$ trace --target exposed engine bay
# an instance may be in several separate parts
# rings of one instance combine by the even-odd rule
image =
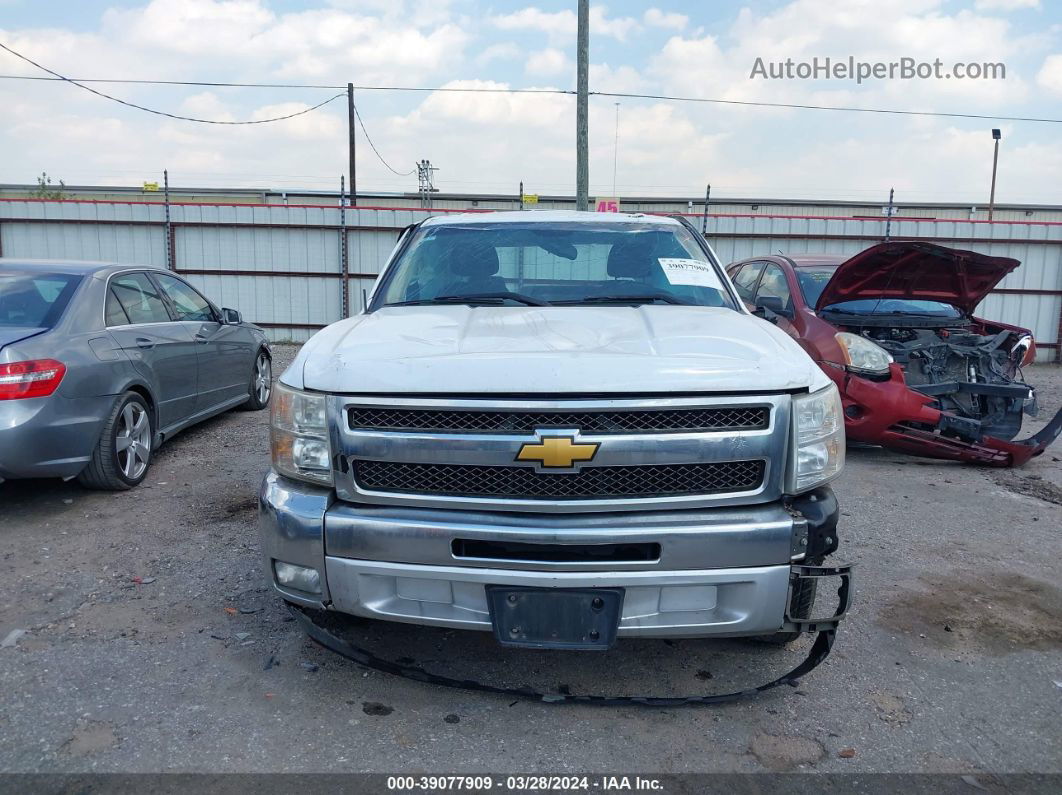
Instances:
[[[1036,410],[1034,391],[1024,382],[1020,367],[1033,341],[1028,334],[1005,329],[978,328],[972,324],[944,327],[926,327],[920,322],[919,327],[901,326],[883,326],[848,328],[884,348],[904,370],[906,382],[911,388],[936,398],[940,410],[956,415],[958,419],[943,431],[968,440],[980,440],[984,434],[1006,440],[1012,440],[1020,430],[1023,412],[1034,415]]]

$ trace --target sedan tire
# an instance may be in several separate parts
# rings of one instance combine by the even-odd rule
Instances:
[[[142,396],[132,391],[125,393],[116,403],[105,423],[90,462],[78,477],[79,482],[87,488],[116,491],[130,489],[142,482],[146,476],[150,461],[154,436],[154,430],[151,410]]]
[[[248,411],[256,411],[264,409],[268,406],[272,391],[272,378],[271,359],[268,353],[263,349],[258,352],[250,378],[248,400],[237,407],[241,410]]]

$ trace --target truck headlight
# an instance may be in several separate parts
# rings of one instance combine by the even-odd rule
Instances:
[[[830,480],[840,473],[845,461],[845,437],[842,405],[836,385],[831,383],[828,387],[812,394],[794,396],[792,403],[792,439],[786,491],[791,494],[801,493]]]
[[[847,332],[839,332],[835,336],[844,356],[847,369],[853,372],[875,375],[883,375],[888,373],[890,364],[894,361],[892,356],[883,348],[865,337]]]
[[[327,417],[326,396],[293,389],[282,384],[277,384],[272,403],[271,420],[271,449],[273,465],[277,472],[289,477],[327,485],[333,485],[332,466]]]

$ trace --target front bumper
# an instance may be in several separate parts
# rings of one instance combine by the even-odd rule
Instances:
[[[836,502],[827,488],[807,499],[808,518],[782,503],[708,510],[572,515],[499,514],[413,508],[389,508],[337,502],[331,490],[296,482],[270,472],[260,491],[260,531],[267,575],[275,590],[291,603],[372,618],[461,629],[492,630],[485,585],[528,586],[538,588],[623,588],[625,592],[618,636],[669,637],[759,635],[807,628],[786,618],[790,592],[796,578],[816,575],[800,564],[808,556],[835,549]],[[314,568],[321,574],[321,594],[310,594],[279,585],[273,568],[276,561]],[[593,560],[593,549],[655,549],[655,558]],[[525,550],[549,551],[539,560]],[[467,554],[466,550],[487,549],[489,554]],[[829,505],[827,514],[810,509]]]
[[[986,435],[976,440],[960,438],[952,433],[958,426],[969,424],[958,417],[933,407],[934,398],[907,386],[901,365],[893,363],[887,380],[876,381],[853,375],[829,363],[819,363],[838,386],[845,409],[845,427],[847,440],[880,445],[906,454],[1003,467],[1020,466],[1041,453],[1062,433],[1062,410],[1040,431],[1027,439],[1010,441]]]

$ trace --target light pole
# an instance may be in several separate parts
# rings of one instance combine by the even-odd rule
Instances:
[[[991,183],[989,204],[988,211],[988,220],[992,221],[993,217],[997,167],[999,147],[999,143],[1001,138],[1001,130],[997,128],[992,128],[992,137],[994,140],[994,148]]]

